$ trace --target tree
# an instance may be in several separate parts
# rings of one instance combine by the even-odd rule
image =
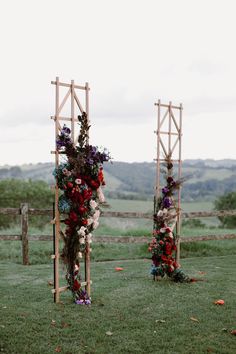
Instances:
[[[215,200],[215,210],[236,210],[236,192],[231,192],[219,197]],[[223,227],[231,228],[235,228],[236,226],[236,216],[226,216],[222,217],[219,217],[219,219]]]
[[[49,185],[45,182],[41,181],[26,181],[15,179],[8,179],[0,181],[0,207],[6,208],[11,207],[19,208],[21,203],[29,203],[31,208],[51,208],[53,200],[53,193],[50,189]],[[9,227],[11,224],[17,221],[17,218],[11,218],[8,216],[0,215],[0,227],[3,228]],[[34,226],[40,227],[45,225],[47,218],[43,217],[35,217],[30,218]]]

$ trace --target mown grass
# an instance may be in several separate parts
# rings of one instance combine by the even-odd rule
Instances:
[[[1,352],[9,354],[48,354],[58,352],[68,354],[88,354],[159,353],[163,354],[208,353],[231,354],[235,353],[236,337],[230,334],[231,330],[236,329],[235,303],[236,287],[235,277],[236,256],[198,258],[183,260],[182,265],[189,275],[204,280],[199,282],[188,284],[176,284],[164,279],[159,282],[153,282],[148,274],[150,265],[149,261],[141,260],[98,263],[92,263],[92,307],[84,307],[73,304],[69,292],[61,294],[62,301],[59,305],[54,304],[48,283],[52,278],[52,269],[51,265],[22,266],[11,263],[0,263],[1,278],[0,282],[1,294]],[[219,299],[225,299],[225,306],[216,306],[213,302]],[[119,273],[114,271],[116,266],[122,266],[125,270]]]
[[[97,262],[101,261],[127,259],[136,259],[151,258],[151,256],[147,249],[149,245],[145,244],[130,243],[126,244],[116,243],[107,244],[101,243],[93,243],[92,248],[91,259]],[[181,243],[181,258],[209,256],[213,256],[236,255],[236,239],[232,240],[226,240],[208,241],[185,243]],[[53,254],[52,246],[52,242],[44,241],[29,241],[29,256],[30,264],[49,264],[51,261],[51,254]],[[18,264],[22,264],[22,258],[21,241],[0,241],[0,261],[10,261]],[[61,248],[63,245],[61,241]]]

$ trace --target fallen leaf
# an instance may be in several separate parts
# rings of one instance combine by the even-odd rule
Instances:
[[[47,282],[49,286],[53,286],[53,281],[49,281]]]
[[[222,328],[222,331],[227,332],[227,328]]]
[[[232,330],[230,333],[233,335],[236,335],[236,330]]]
[[[114,334],[110,331],[108,331],[107,330],[106,335],[111,336]]]
[[[167,321],[160,319],[162,320],[156,320],[156,323],[159,323],[157,322],[161,323],[165,323]]]
[[[58,345],[55,349],[55,352],[61,352],[62,348],[59,346]]]
[[[66,328],[70,326],[71,325],[67,323],[62,321],[61,323],[61,327],[64,328]]]
[[[224,300],[220,299],[218,301],[217,299],[214,303],[214,304],[219,305],[224,305],[225,304]]]
[[[56,326],[56,321],[54,320],[51,321],[51,326]]]
[[[123,271],[123,268],[121,267],[115,267],[115,270],[118,271]]]
[[[198,319],[194,317],[190,317],[190,320],[195,322],[199,322],[199,320]]]
[[[199,271],[198,274],[204,275],[207,274],[207,273],[203,271]]]

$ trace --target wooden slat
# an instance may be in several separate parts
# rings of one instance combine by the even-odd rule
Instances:
[[[171,154],[173,154],[175,148],[180,140],[178,136],[177,138],[173,146],[172,145]]]
[[[188,212],[190,213],[184,212],[182,213],[182,217],[185,218],[196,218],[211,217],[236,216],[236,210],[221,210],[219,211],[208,211]],[[131,218],[137,218],[150,219],[154,218],[152,213],[132,212],[126,212],[106,211],[101,211],[101,216],[104,217],[108,217]],[[31,215],[44,215],[53,217],[52,216],[52,209],[45,209],[29,208],[28,212],[30,216]],[[0,215],[21,215],[21,213],[20,208],[0,208]]]
[[[28,204],[26,203],[22,203],[21,206],[21,229],[22,235],[21,233],[22,245],[22,251],[23,265],[29,265],[29,253],[28,234]]]
[[[72,121],[72,118],[70,117],[58,116],[57,120],[66,121]],[[49,117],[54,120],[57,118],[54,116]],[[78,117],[75,117],[75,121],[78,121]]]
[[[58,111],[57,116],[59,115],[66,102],[69,97],[71,93],[71,89],[69,89],[67,93],[61,103],[59,107],[58,106]]]
[[[169,109],[167,109],[163,117],[162,118],[161,120],[160,113],[159,111],[158,115],[159,113],[160,123],[158,124],[159,128],[159,130],[158,128],[159,131],[164,122],[167,116],[169,111],[167,110]],[[159,106],[158,106],[159,108],[161,107]]]
[[[159,105],[161,106],[159,107],[164,107],[168,108],[170,106],[168,104],[164,104],[160,103],[160,105],[158,102],[153,104],[158,106]],[[172,105],[172,108],[177,109],[181,109],[181,107],[179,106]]]
[[[71,87],[71,85],[66,83],[58,82],[59,87],[60,86],[67,87]],[[75,89],[79,89],[86,90],[86,87],[85,86],[75,85],[74,86]],[[51,81],[51,84],[56,85],[56,81]]]
[[[60,293],[61,292],[67,291],[69,286],[65,286],[61,287],[58,289]],[[82,287],[83,286],[87,286],[87,283],[89,283],[85,281],[80,283]],[[56,293],[56,289],[52,289],[51,291],[53,294]],[[90,279],[90,284],[92,284],[92,282]]]
[[[103,243],[107,244],[112,243],[149,243],[151,240],[151,230],[150,232],[150,237],[146,236],[99,236],[93,237],[93,243]],[[192,242],[206,241],[213,240],[236,239],[236,234],[215,235],[213,234],[211,235],[194,236],[188,237],[181,237],[181,243]],[[52,235],[39,235],[37,236],[29,236],[29,241],[52,241]],[[18,235],[0,235],[0,240],[5,241],[20,241],[22,236]],[[51,255],[51,257],[55,258],[55,255]]]
[[[172,110],[173,106],[171,106],[170,109],[170,113],[173,121],[175,125],[176,129],[179,134],[180,130],[180,129],[177,123]],[[181,104],[180,107],[181,109]]]
[[[74,97],[77,104],[80,110],[81,114],[84,112],[83,108],[75,92],[74,93]]]
[[[3,215],[20,215],[21,213],[21,212],[20,208],[0,208],[0,214]]]
[[[160,145],[161,145],[165,155],[167,156],[168,155],[164,144],[160,136],[160,140],[158,141],[160,141]]]

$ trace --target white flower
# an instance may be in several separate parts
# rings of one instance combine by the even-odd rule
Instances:
[[[78,252],[78,256],[79,258],[83,258],[83,256],[82,252]]]
[[[161,234],[162,233],[165,233],[166,232],[166,228],[164,227],[160,229]]]
[[[94,221],[93,218],[90,218],[86,221],[88,222],[87,225],[91,225]]]
[[[76,264],[75,263],[74,270],[75,272],[79,270],[79,266]]]
[[[163,211],[161,210],[159,210],[157,214],[157,216],[161,217],[162,215],[163,217]]]
[[[99,222],[96,220],[95,219],[93,223],[93,227],[94,231],[99,225]]]
[[[105,198],[102,190],[100,186],[97,190],[97,195],[100,202],[100,203],[104,203],[105,202]]]
[[[95,209],[97,206],[98,205],[95,200],[90,200],[90,207],[93,209]]]
[[[100,210],[96,210],[94,214],[93,215],[93,219],[96,220],[99,218],[100,214]]]
[[[165,207],[162,211],[163,211],[163,215],[168,213],[168,211]]]
[[[85,239],[86,238],[82,237],[79,239],[79,243],[81,244],[85,244]]]
[[[87,241],[90,245],[92,242],[92,235],[93,234],[89,233],[86,238]]]
[[[171,238],[173,238],[173,233],[171,232],[167,234],[169,235],[168,236]]]
[[[81,179],[76,178],[78,179],[75,180],[76,185],[77,183],[78,185],[82,183]]]
[[[84,238],[85,235],[86,227],[82,226],[81,227],[79,230],[78,234],[79,236],[83,236]]]

